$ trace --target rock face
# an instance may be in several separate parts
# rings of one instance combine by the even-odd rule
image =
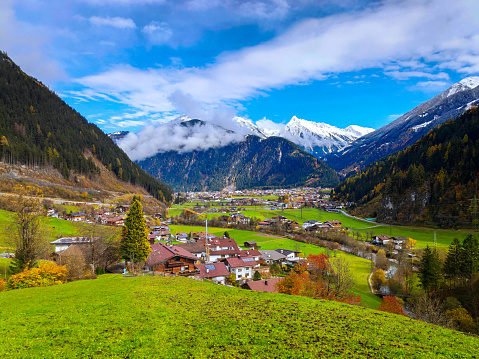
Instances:
[[[327,162],[342,175],[347,175],[358,171],[375,161],[385,156],[405,148],[415,142],[430,130],[450,119],[456,117],[479,102],[479,77],[469,77],[455,84],[442,93],[427,101],[385,126],[358,139],[349,145],[325,157]]]
[[[220,190],[226,187],[241,189],[279,186],[283,187],[304,186],[334,186],[339,182],[337,175],[333,169],[288,140],[277,137],[271,137],[264,139],[249,135],[244,141],[217,148],[211,148],[207,150],[180,153],[176,151],[171,151],[159,153],[138,163],[141,167],[154,176],[162,179],[177,191],[184,190],[194,191],[205,190]]]

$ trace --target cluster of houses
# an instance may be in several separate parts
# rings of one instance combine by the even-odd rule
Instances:
[[[285,249],[267,250],[258,250],[256,242],[250,241],[244,243],[244,249],[240,248],[234,239],[225,237],[221,238],[204,232],[193,233],[189,242],[172,245],[158,242],[151,245],[152,252],[146,262],[144,268],[149,271],[184,276],[192,276],[202,279],[206,279],[222,285],[226,284],[226,278],[233,273],[237,282],[244,284],[251,282],[256,271],[263,276],[269,276],[269,265],[275,263],[282,265],[288,264],[293,265],[301,259],[300,252]],[[267,289],[273,290],[275,280],[269,279],[271,287]]]
[[[264,250],[258,250],[256,242],[252,241],[244,242],[243,249],[239,247],[235,240],[231,238],[221,237],[201,232],[191,234],[193,238],[184,243],[173,245],[161,242],[151,243],[151,252],[145,263],[144,271],[160,274],[193,277],[212,281],[217,284],[226,285],[227,277],[233,274],[237,283],[248,289],[274,292],[277,278],[271,278],[252,283],[256,270],[260,273],[262,277],[270,277],[269,266],[274,263],[281,265],[293,265],[302,259],[301,252],[286,249]],[[73,245],[81,250],[86,249],[91,243],[91,239],[82,237],[63,237],[50,243],[55,246],[55,255],[60,255],[66,251],[70,251]]]
[[[199,202],[216,202],[219,206],[223,206],[220,210],[222,214],[238,210],[236,208],[243,206],[258,206],[269,207],[274,210],[289,209],[298,209],[306,206],[319,208],[331,212],[337,212],[348,204],[344,203],[331,202],[329,193],[317,188],[306,188],[281,189],[269,190],[252,190],[232,191],[224,190],[221,192],[188,192],[185,195],[189,202],[193,203],[197,202],[199,206],[192,208],[197,212],[208,212],[214,209],[208,209],[208,206],[200,205]],[[260,197],[274,196],[287,198],[287,201],[279,202],[276,200],[267,200]]]

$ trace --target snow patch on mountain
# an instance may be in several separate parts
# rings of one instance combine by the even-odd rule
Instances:
[[[460,92],[470,89],[473,89],[479,86],[479,76],[472,76],[464,79],[460,81],[452,86],[447,90],[446,91],[446,96],[448,97]]]
[[[342,149],[358,138],[363,136],[375,130],[371,128],[366,128],[354,125],[349,126],[343,129],[324,123],[319,123],[298,118],[294,115],[279,135],[297,144],[302,147],[307,151],[320,157],[326,154]]]

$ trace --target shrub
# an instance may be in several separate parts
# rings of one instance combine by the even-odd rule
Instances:
[[[464,332],[475,333],[476,331],[476,325],[472,317],[465,308],[460,307],[455,309],[449,310],[446,313],[449,318],[455,323],[457,329]]]
[[[51,285],[60,284],[64,282],[66,278],[67,270],[66,266],[59,266],[52,262],[40,264],[38,268],[27,268],[23,271],[10,277],[7,283],[9,289],[18,289],[30,287],[50,286]]]
[[[378,310],[396,314],[407,316],[403,311],[403,309],[396,298],[397,297],[389,296],[385,296],[381,304],[378,309]]]
[[[0,292],[1,292],[7,289],[7,283],[4,279],[0,278]]]

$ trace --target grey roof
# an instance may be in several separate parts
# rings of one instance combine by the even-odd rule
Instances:
[[[275,250],[260,250],[261,256],[262,259],[267,260],[272,260],[276,261],[280,260],[284,260],[286,257],[285,255],[280,253]]]

